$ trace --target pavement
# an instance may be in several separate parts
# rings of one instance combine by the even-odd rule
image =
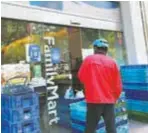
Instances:
[[[131,120],[129,122],[129,133],[148,133],[148,123],[143,123]]]

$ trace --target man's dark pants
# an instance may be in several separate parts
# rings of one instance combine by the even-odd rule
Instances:
[[[116,133],[115,119],[114,108],[114,104],[97,104],[87,103],[87,115],[86,126],[85,133],[95,133],[97,126],[101,116],[103,116],[103,118],[105,122],[106,132],[109,133]]]

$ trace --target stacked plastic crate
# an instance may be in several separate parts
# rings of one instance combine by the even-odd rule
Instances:
[[[72,103],[83,100],[81,99],[65,99],[64,97],[60,97],[58,101],[58,107],[57,105],[58,114],[60,118],[59,122],[58,123],[60,126],[71,129],[71,121],[70,114],[69,105]]]
[[[70,104],[71,123],[73,131],[73,133],[83,133],[86,126],[86,103],[84,100],[82,101]],[[116,105],[115,109],[116,119],[117,132],[122,133],[128,133],[128,119],[126,110],[125,99],[125,93],[122,93],[122,94]],[[97,133],[105,133],[105,126],[103,118],[102,118],[98,124],[97,131]]]
[[[148,122],[148,65],[131,65],[129,66],[122,66],[121,69],[121,73],[122,77],[123,87],[126,93],[127,101],[127,108],[129,113],[129,117],[135,119],[142,121]]]
[[[68,107],[70,100],[67,100],[62,97],[58,99],[58,107],[57,105],[58,114],[60,118],[59,122],[57,123],[61,126],[67,128],[71,128],[70,125],[70,120],[69,109],[69,105]]]
[[[21,86],[9,86],[9,90],[14,90],[6,94],[2,94],[2,106],[1,110],[2,116],[2,133],[40,133],[39,113],[39,99],[38,94],[35,93],[29,90],[26,86]],[[6,89],[5,87],[4,89]]]

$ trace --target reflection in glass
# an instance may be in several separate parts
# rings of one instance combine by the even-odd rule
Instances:
[[[119,65],[122,65],[127,63],[126,55],[126,51],[125,46],[123,42],[123,36],[121,32],[109,31],[102,30],[86,29],[81,29],[82,41],[82,51],[83,59],[87,56],[93,54],[93,49],[92,42],[97,39],[102,38],[106,39],[109,43],[110,44],[109,46],[109,50],[108,55],[115,59]]]
[[[108,41],[110,45],[109,46],[109,53],[108,51],[109,56],[113,57],[116,61],[118,64],[119,65],[123,65],[127,63],[126,54],[125,46],[123,42],[123,36],[121,32],[109,31],[107,31],[99,30],[99,36],[100,38],[104,38]]]

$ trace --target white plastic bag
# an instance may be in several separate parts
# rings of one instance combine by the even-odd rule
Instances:
[[[83,91],[77,91],[76,96],[76,98],[84,98],[84,94]]]
[[[74,93],[72,88],[70,86],[68,90],[67,88],[64,98],[67,99],[74,99]]]

